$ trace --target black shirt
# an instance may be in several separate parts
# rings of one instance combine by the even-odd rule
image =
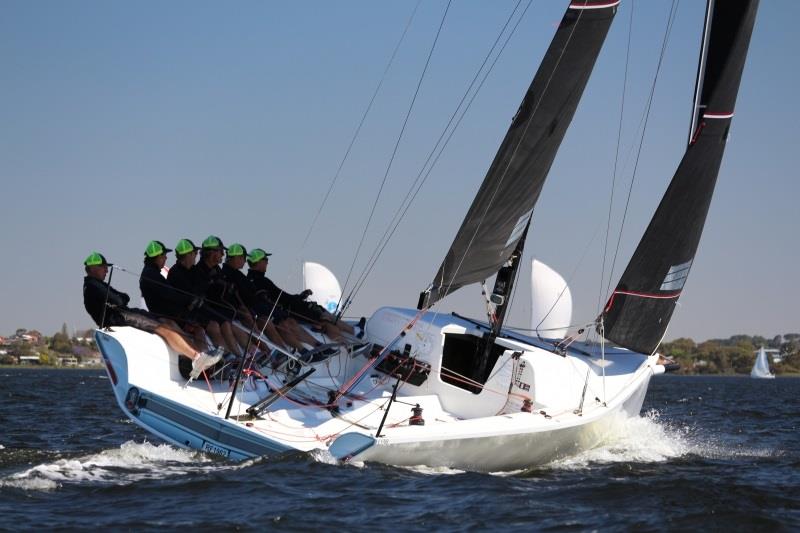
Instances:
[[[115,307],[126,308],[130,300],[128,295],[115,289],[105,282],[96,278],[85,276],[83,286],[84,306],[95,322],[100,327],[104,326],[123,325],[124,321],[123,317],[116,311]],[[104,325],[103,323],[103,312],[107,302]]]
[[[239,270],[232,267],[225,263],[222,267],[222,273],[226,280],[235,290],[244,305],[251,309],[259,302],[255,288],[246,275]]]
[[[278,306],[282,307],[291,313],[305,319],[316,321],[320,320],[322,316],[322,308],[311,302],[309,302],[297,295],[283,291],[277,286],[262,272],[251,269],[247,273],[247,278],[252,283],[256,290],[258,297],[262,298],[272,305],[277,302]]]
[[[278,287],[262,272],[250,269],[247,274],[247,278],[251,283],[260,297],[271,303],[277,302],[280,297],[280,305],[288,306],[289,301],[294,295],[284,292]]]
[[[202,260],[192,267],[191,272],[192,281],[196,292],[210,300],[217,301],[223,301],[226,292],[227,286],[219,266],[209,267]]]
[[[186,268],[178,262],[169,269],[167,281],[171,289],[169,299],[174,308],[176,316],[185,316],[188,309],[194,298],[200,295],[194,283],[192,269]]]
[[[146,263],[141,272],[139,284],[140,290],[149,311],[160,315],[169,316],[177,316],[179,309],[177,305],[172,301],[171,295],[174,291],[169,286],[166,279],[162,276],[159,268],[154,263]]]

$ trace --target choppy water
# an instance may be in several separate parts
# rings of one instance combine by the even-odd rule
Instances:
[[[799,530],[800,522],[800,378],[765,380],[663,376],[652,380],[642,419],[631,420],[601,447],[572,458],[527,471],[497,474],[482,474],[426,468],[406,469],[375,464],[338,466],[322,454],[292,454],[235,464],[161,443],[122,417],[103,372],[0,369],[0,529],[103,528],[144,530],[185,528],[397,530],[628,530],[632,529]]]

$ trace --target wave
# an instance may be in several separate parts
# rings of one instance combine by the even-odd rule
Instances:
[[[594,465],[606,465],[616,463],[660,463],[687,457],[706,459],[728,459],[744,457],[774,457],[782,452],[764,448],[743,447],[727,439],[723,440],[717,435],[707,432],[701,427],[662,420],[658,411],[652,410],[640,416],[620,419],[612,426],[602,442],[598,446],[575,455],[552,462],[547,466],[554,469],[579,469]]]
[[[677,426],[660,420],[658,411],[651,411],[640,417],[626,417],[615,420],[598,446],[571,456],[551,462],[547,466],[554,469],[580,469],[595,464],[628,463],[660,463],[696,452],[698,448],[692,441],[692,428],[688,426]]]
[[[53,462],[40,464],[24,471],[0,478],[0,487],[16,488],[25,490],[44,491],[55,490],[65,484],[104,484],[127,485],[141,480],[156,479],[185,474],[198,469],[198,464],[211,463],[213,460],[198,452],[183,450],[167,444],[138,443],[129,441],[124,443],[118,448],[84,456],[60,459]]]

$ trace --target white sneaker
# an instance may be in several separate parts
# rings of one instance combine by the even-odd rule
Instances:
[[[220,350],[218,349],[211,353],[213,354],[207,354],[201,351],[192,363],[192,370],[190,374],[190,379],[193,380],[199,376],[201,372],[217,363],[222,358],[221,354],[217,353]]]

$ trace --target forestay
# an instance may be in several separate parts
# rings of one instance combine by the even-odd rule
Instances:
[[[460,287],[485,280],[496,272],[510,257],[529,224],[533,210],[557,151],[571,121],[617,9],[618,1],[573,1],[569,6],[480,188],[432,284],[420,297],[419,308],[426,308]]]
[[[759,0],[711,2],[704,35],[699,70],[693,120],[695,127],[685,154],[650,223],[602,314],[602,334],[616,344],[643,353],[653,353],[662,339],[693,262],[713,193],[727,138]]]

